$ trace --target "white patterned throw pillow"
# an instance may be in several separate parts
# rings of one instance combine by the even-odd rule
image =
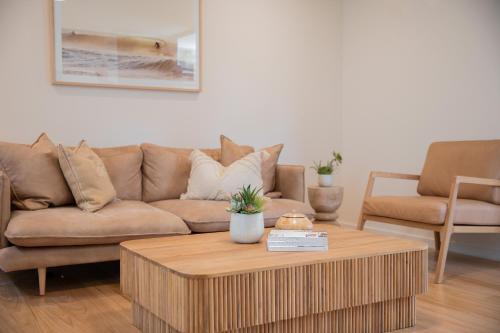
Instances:
[[[243,185],[250,185],[253,187],[261,188],[263,184],[261,173],[261,167],[262,161],[269,157],[269,153],[262,151],[252,153],[226,167],[199,150],[195,150],[190,154],[190,159],[192,163],[190,177],[188,183],[187,193],[181,195],[181,199],[190,200],[229,200],[231,195],[239,191]]]

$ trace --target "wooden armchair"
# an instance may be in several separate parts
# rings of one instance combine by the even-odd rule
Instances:
[[[358,229],[362,230],[368,220],[429,230],[434,232],[436,248],[439,252],[435,278],[436,283],[442,283],[447,254],[452,233],[500,233],[500,140],[484,141],[436,142],[429,147],[425,164],[421,175],[415,175],[381,172],[371,172],[369,178],[358,223]],[[376,178],[389,178],[418,181],[418,192],[421,196],[371,196]]]

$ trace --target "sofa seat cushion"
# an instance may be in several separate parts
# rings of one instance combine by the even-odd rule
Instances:
[[[14,211],[5,234],[8,240],[15,245],[29,247],[104,244],[115,244],[128,240],[168,235],[189,234],[190,232],[185,223],[177,216],[139,201],[117,201],[111,203],[95,213],[85,212],[76,207],[62,207],[33,211]]]
[[[443,224],[446,217],[448,202],[448,198],[443,197],[425,196],[377,196],[366,199],[363,206],[363,214],[368,215],[377,216],[438,225]],[[500,225],[500,205],[492,204],[487,202],[465,199],[457,199],[454,220],[454,225]]]
[[[227,201],[189,200],[175,200],[154,201],[151,205],[174,214],[182,218],[193,232],[206,232],[229,231],[230,214],[226,210],[229,205]],[[272,227],[280,216],[286,213],[294,211],[298,213],[303,213],[307,215],[313,215],[312,209],[304,203],[298,201],[286,199],[269,199],[264,211],[265,227]]]

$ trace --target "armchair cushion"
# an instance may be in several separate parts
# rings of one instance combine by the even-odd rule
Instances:
[[[425,196],[435,196],[448,197],[450,193],[451,185],[455,176],[466,176],[495,179],[500,179],[500,140],[486,140],[484,141],[472,141],[438,142],[432,143],[429,148],[418,186],[418,193]],[[500,204],[500,187],[495,187],[472,184],[462,184],[459,189],[458,198],[486,201],[491,203]]]
[[[448,199],[444,197],[424,196],[378,196],[365,199],[363,206],[363,214],[367,215],[385,217],[396,219],[439,225],[444,223],[447,211]],[[454,221],[454,225],[500,225],[500,205],[492,204],[487,202],[465,199],[458,199],[456,203],[456,209]]]

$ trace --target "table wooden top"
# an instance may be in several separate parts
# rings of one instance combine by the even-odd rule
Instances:
[[[266,248],[267,234],[271,229],[266,229],[266,233],[259,244],[238,244],[231,241],[229,232],[197,234],[128,241],[121,243],[122,248],[184,276],[196,278],[203,278],[216,276],[229,275],[294,266],[300,266],[324,262],[329,262],[347,259],[368,257],[396,253],[427,250],[427,244],[420,242],[379,235],[370,232],[353,230],[326,224],[315,224],[314,231],[327,231],[329,239],[329,250],[322,252],[268,252]]]

